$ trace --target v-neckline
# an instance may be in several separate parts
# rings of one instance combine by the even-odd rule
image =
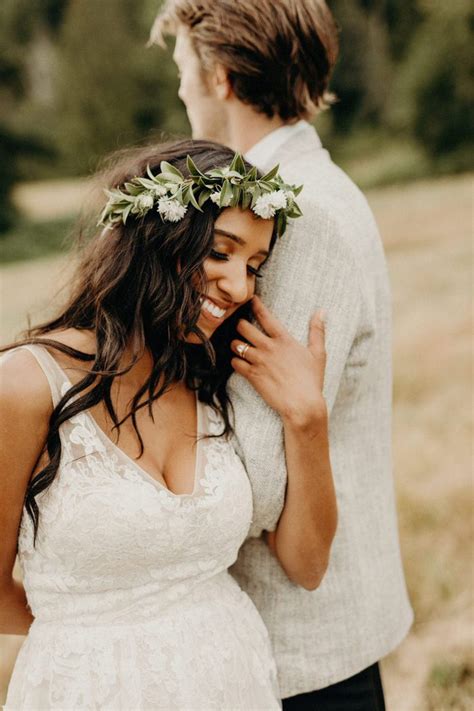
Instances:
[[[202,426],[201,407],[202,404],[199,399],[197,390],[195,393],[196,435],[196,449],[195,456],[194,473],[192,481],[192,490],[188,493],[177,493],[173,491],[164,483],[159,480],[147,471],[141,466],[129,455],[116,444],[113,441],[103,430],[92,415],[88,410],[82,410],[78,415],[85,415],[91,422],[98,435],[104,439],[108,445],[109,445],[141,474],[148,480],[156,486],[173,497],[178,498],[192,497],[196,494],[198,479],[199,479],[198,470],[200,459],[200,445],[202,437],[201,426]],[[49,352],[46,346],[41,346],[65,379],[69,387],[74,387],[65,370]]]
[[[177,493],[173,491],[164,483],[159,480],[145,469],[115,443],[111,439],[98,424],[94,417],[86,410],[83,411],[79,414],[85,414],[92,422],[99,435],[121,456],[149,481],[172,496],[177,498],[190,497],[194,496],[196,492],[198,479],[198,468],[200,457],[200,425],[201,421],[200,410],[200,402],[196,390],[195,395],[196,429],[196,445],[194,469],[191,492],[185,493]]]

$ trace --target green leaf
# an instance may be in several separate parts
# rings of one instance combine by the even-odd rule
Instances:
[[[236,153],[229,167],[231,171],[235,171],[243,175],[247,172],[246,171],[245,164],[242,156],[240,153]]]
[[[177,175],[167,172],[162,172],[159,177],[166,186],[173,187],[183,182],[181,177],[180,179]]]
[[[303,214],[301,210],[298,205],[295,202],[290,209],[286,213],[288,217],[293,218],[297,218],[302,216]]]
[[[204,179],[206,178],[205,174],[201,172],[194,162],[190,155],[188,155],[186,161],[188,170],[191,175]]]
[[[232,199],[233,195],[232,187],[231,187],[230,183],[226,180],[224,180],[220,196],[220,206],[222,207],[226,204],[229,199]]]
[[[199,184],[204,189],[206,189],[212,192],[215,190],[215,185],[219,186],[220,184],[220,180],[212,180],[206,179],[206,181],[202,180],[200,180]]]
[[[158,183],[158,181],[156,180],[150,180],[146,178],[137,178],[135,179],[139,184],[147,189],[154,189]]]
[[[262,193],[261,186],[257,185],[251,190],[252,196],[251,206],[252,208],[255,206],[256,202],[261,195]]]
[[[129,182],[125,182],[125,187],[130,194],[131,195],[135,196],[140,194],[141,192],[142,194],[142,189],[141,187]]]
[[[181,184],[171,197],[174,199],[178,200],[181,203],[183,203],[183,187]]]
[[[231,163],[229,167],[230,170],[236,170],[236,166],[239,153],[235,153]]]
[[[180,182],[184,180],[184,177],[180,171],[172,165],[166,161],[161,161],[160,165],[160,169],[161,173],[167,175],[174,176],[174,182]],[[176,178],[179,178],[179,181],[176,181]]]
[[[155,181],[156,176],[153,174],[150,168],[149,164],[147,164],[147,166],[146,170],[147,174],[151,180]]]
[[[129,202],[134,202],[134,196],[129,195],[125,193],[118,189],[111,190],[106,190],[104,191],[111,201],[115,204],[126,204]]]
[[[196,199],[194,194],[192,185],[190,185],[189,188],[189,200],[192,205],[198,210],[202,212],[201,206],[198,203]]]
[[[212,191],[208,189],[204,189],[202,190],[201,190],[198,196],[198,202],[201,207],[206,202],[210,195]]]
[[[123,224],[125,225],[128,217],[133,206],[133,204],[130,204],[123,210],[122,215]]]
[[[265,174],[261,180],[264,181],[269,181],[273,179],[278,173],[279,169],[279,164],[278,164],[271,170],[266,174]]]
[[[106,205],[103,210],[100,216],[99,220],[98,225],[105,224],[106,219],[109,215],[110,214],[109,207],[110,206]]]
[[[285,213],[282,211],[280,211],[277,218],[277,232],[278,236],[281,236],[285,231],[287,222]]]
[[[248,191],[244,191],[243,194],[241,205],[242,209],[244,210],[249,208],[251,203],[252,197],[252,196]]]
[[[235,207],[239,206],[242,194],[242,191],[240,187],[234,187],[232,200],[230,205],[231,207]]]

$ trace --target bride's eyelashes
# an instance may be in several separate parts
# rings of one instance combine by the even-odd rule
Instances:
[[[210,253],[211,258],[223,261],[228,261],[229,255],[225,253],[219,252],[213,249],[212,249]],[[247,269],[250,275],[260,278],[263,276],[260,272],[260,269],[256,269],[248,264]]]

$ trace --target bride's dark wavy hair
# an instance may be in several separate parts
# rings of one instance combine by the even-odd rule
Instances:
[[[146,405],[152,417],[152,403],[167,391],[174,382],[182,381],[222,415],[224,426],[223,435],[232,431],[229,413],[231,406],[226,390],[226,383],[232,371],[230,341],[237,335],[236,324],[240,317],[251,318],[249,304],[240,308],[220,326],[209,341],[197,326],[201,306],[200,297],[207,287],[203,264],[213,246],[214,223],[221,210],[208,199],[202,213],[190,206],[183,219],[175,223],[162,221],[157,211],[152,209],[144,217],[128,219],[126,225],[118,223],[108,230],[98,229],[86,246],[72,281],[71,293],[67,304],[58,316],[27,331],[24,339],[3,349],[25,344],[42,344],[92,366],[84,369],[84,376],[63,395],[52,412],[44,450],[48,456],[48,464],[29,482],[24,505],[34,524],[35,540],[38,528],[39,510],[36,497],[52,483],[57,473],[61,457],[60,426],[74,415],[103,402],[117,430],[126,419],[131,419],[140,447],[139,459],[145,451],[136,418],[137,411]],[[231,150],[213,142],[183,140],[176,142],[125,150],[108,160],[109,168],[100,174],[103,187],[117,187],[136,176],[144,176],[148,164],[155,175],[162,160],[166,160],[187,176],[186,158],[189,154],[202,172],[229,164],[234,156]],[[152,354],[153,364],[149,378],[135,394],[127,416],[119,421],[111,399],[111,387],[115,378],[128,372],[147,349]],[[89,354],[63,344],[47,336],[53,332],[70,328],[95,331],[97,352]],[[119,366],[126,348],[131,346],[133,358],[124,368]],[[183,338],[192,332],[198,335],[202,345],[190,345]],[[274,230],[271,247],[277,237]]]

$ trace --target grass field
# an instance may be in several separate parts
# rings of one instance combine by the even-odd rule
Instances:
[[[392,280],[394,308],[394,457],[401,539],[409,590],[417,618],[409,637],[382,663],[388,711],[466,711],[474,707],[473,598],[472,542],[473,538],[472,481],[472,405],[471,339],[472,327],[472,177],[460,177],[369,191],[368,197],[377,218],[386,248]],[[55,257],[5,266],[1,270],[2,340],[8,340],[25,324],[28,310],[35,322],[52,308],[54,294],[61,282],[66,283],[71,264],[67,257]],[[20,640],[5,636],[2,644],[5,660],[0,668],[0,683],[4,688]]]

